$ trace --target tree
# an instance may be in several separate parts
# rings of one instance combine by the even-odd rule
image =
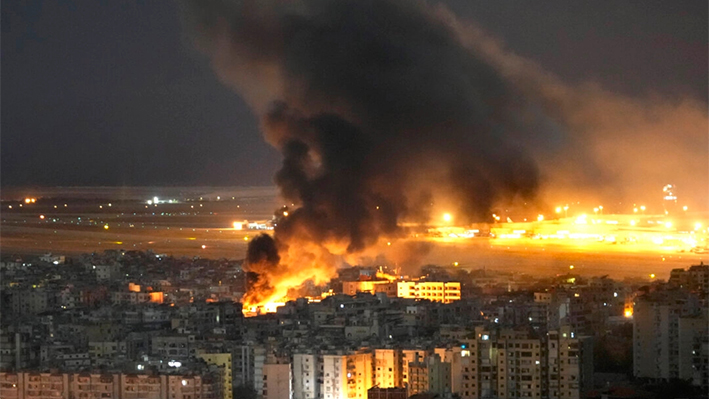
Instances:
[[[247,384],[244,384],[233,387],[233,399],[257,399],[257,393],[253,386]]]

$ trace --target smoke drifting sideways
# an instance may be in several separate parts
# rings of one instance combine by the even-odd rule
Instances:
[[[634,116],[645,108],[603,92],[604,96],[579,94],[527,61],[506,52],[478,30],[462,24],[444,8],[419,1],[387,0],[212,0],[184,0],[185,16],[198,46],[210,56],[219,78],[239,92],[261,119],[265,139],[283,153],[283,165],[274,178],[285,200],[297,206],[278,222],[273,239],[264,235],[251,242],[246,266],[261,277],[244,299],[247,306],[277,299],[307,279],[324,282],[335,273],[335,267],[362,254],[379,242],[403,236],[402,221],[428,221],[432,211],[443,209],[455,213],[457,223],[488,221],[493,206],[518,201],[537,202],[542,179],[606,187],[625,173],[608,167],[603,161],[613,137],[603,113],[608,112],[629,132],[633,128],[614,107],[599,107],[599,100],[631,106]]]
[[[518,99],[526,104],[525,109],[543,113],[553,124],[547,126],[547,134],[531,138],[546,140],[546,144],[534,143],[534,156],[538,163],[543,184],[540,196],[543,203],[560,205],[560,200],[582,200],[592,208],[600,204],[610,205],[618,212],[630,212],[634,203],[647,205],[653,212],[662,213],[662,187],[669,183],[681,188],[681,205],[687,205],[696,212],[707,212],[709,201],[709,120],[706,101],[676,92],[669,96],[651,92],[634,96],[620,95],[592,81],[572,86],[530,60],[521,57],[506,49],[503,43],[492,37],[472,23],[463,23],[442,7],[437,11],[458,33],[464,45],[489,62],[520,94]],[[527,118],[522,112],[518,117]],[[659,49],[657,57],[663,57]]]

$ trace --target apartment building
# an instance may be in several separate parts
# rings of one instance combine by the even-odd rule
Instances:
[[[185,359],[195,354],[196,349],[194,348],[195,336],[193,335],[173,335],[169,336],[156,336],[151,338],[151,354],[162,357],[167,357],[173,359]]]
[[[319,356],[314,354],[308,354],[300,353],[293,356],[292,370],[293,376],[293,399],[316,399],[320,397],[320,382],[319,384],[321,370],[320,369]]]
[[[74,373],[44,373],[22,372],[20,373],[0,373],[0,396],[4,399],[42,399],[46,398],[61,399],[103,398],[108,399],[222,399],[221,381],[218,375],[155,375]]]
[[[397,297],[397,283],[391,282],[387,280],[365,280],[361,281],[343,281],[343,293],[351,296],[355,295],[359,292],[367,292],[373,294],[382,292],[391,297]]]
[[[685,291],[675,290],[667,290],[641,296],[637,298],[633,311],[633,343],[634,347],[633,356],[633,372],[635,377],[665,380],[676,378],[692,378],[692,344],[695,340],[707,335],[707,319],[706,310],[699,315],[693,310],[699,308],[693,304],[697,299]],[[695,322],[692,318],[698,318]]]
[[[402,364],[401,351],[393,349],[378,349],[374,351],[374,369],[375,385],[381,388],[386,388],[403,387],[402,374]]]
[[[460,394],[463,399],[532,397],[545,398],[580,398],[585,390],[592,386],[593,363],[593,346],[590,338],[576,336],[569,327],[563,327],[558,331],[551,331],[546,335],[537,336],[527,331],[501,330],[492,331],[477,327],[476,338],[465,341],[460,352],[460,366],[461,379],[452,384],[453,392]]]
[[[671,286],[686,288],[690,290],[709,292],[709,265],[702,264],[692,266],[685,270],[681,268],[672,270],[668,282]]]
[[[401,364],[402,370],[401,374],[402,378],[402,387],[410,387],[414,378],[412,375],[412,370],[410,366],[413,363],[417,363],[422,362],[425,358],[431,354],[431,351],[422,349],[401,349]],[[418,372],[418,370],[413,370],[414,373]]]
[[[459,300],[461,296],[460,289],[461,289],[460,282],[445,282],[423,281],[401,281],[397,283],[397,296],[401,298],[425,299],[437,302],[448,303]]]
[[[221,378],[223,382],[222,385],[222,399],[233,399],[232,370],[232,357],[231,353],[207,353],[198,351],[197,356],[205,361],[207,364],[214,365],[220,368],[222,374]]]
[[[293,399],[332,399],[367,398],[367,390],[374,385],[373,362],[373,354],[367,351],[343,352],[339,351],[334,353],[324,353],[319,355],[311,354],[294,354],[292,367],[293,375]]]
[[[256,392],[261,395],[262,399],[289,399],[291,391],[291,365],[288,363],[272,363],[263,365],[263,380],[262,385]]]
[[[444,362],[438,354],[433,354],[423,359],[409,364],[409,371],[408,394],[409,396],[422,393],[428,393],[444,397],[451,394],[451,363]]]
[[[369,389],[367,399],[408,399],[407,390],[404,388],[383,388],[375,386],[375,387]]]

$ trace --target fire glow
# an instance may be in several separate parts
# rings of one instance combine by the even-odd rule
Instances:
[[[189,0],[186,8],[197,37],[223,82],[236,89],[258,117],[266,140],[282,153],[283,162],[274,179],[284,200],[294,208],[276,212],[274,234],[250,237],[245,269],[254,275],[244,299],[246,307],[272,308],[293,288],[310,279],[317,284],[331,279],[340,264],[385,242],[384,249],[397,247],[397,240],[407,234],[401,223],[411,219],[466,226],[473,222],[513,223],[509,215],[492,214],[498,204],[516,201],[525,203],[539,200],[542,175],[555,182],[567,182],[563,190],[594,189],[600,185],[595,176],[612,174],[627,192],[636,192],[648,182],[647,176],[667,177],[673,172],[656,160],[655,147],[663,150],[663,158],[681,159],[691,173],[681,173],[679,187],[706,187],[704,156],[684,156],[704,147],[692,144],[667,155],[677,141],[665,132],[678,126],[705,126],[705,107],[671,107],[654,100],[652,104],[616,95],[601,88],[571,86],[519,56],[510,53],[482,32],[470,31],[442,6],[430,7],[425,2],[377,1],[364,8],[356,2],[268,2],[251,1],[241,2]],[[550,239],[622,243],[621,234],[600,231],[598,222],[609,210],[597,205],[595,210],[571,220],[568,235],[552,232],[533,232],[528,228],[491,233],[509,240]],[[687,144],[705,140],[704,128],[689,128]],[[536,212],[529,219],[541,224],[552,218]],[[556,214],[567,216],[571,210],[567,206],[556,208]],[[670,234],[678,225],[665,222],[661,227]],[[599,224],[605,228],[620,228],[621,221]],[[676,201],[674,185],[664,193]],[[395,49],[397,57],[381,57]]]

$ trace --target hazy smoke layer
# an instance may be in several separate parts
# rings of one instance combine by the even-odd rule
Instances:
[[[576,86],[566,84],[531,61],[506,50],[503,44],[487,35],[475,26],[461,24],[443,8],[436,10],[455,29],[466,46],[489,62],[520,94],[518,99],[526,104],[520,117],[527,118],[526,112],[541,113],[548,117],[531,123],[554,121],[544,129],[546,134],[526,138],[537,142],[532,144],[544,184],[542,196],[549,201],[581,200],[592,207],[602,203],[618,211],[630,211],[632,203],[645,204],[654,212],[661,212],[662,187],[669,183],[675,185],[682,205],[689,205],[689,209],[706,211],[709,191],[709,168],[706,163],[709,152],[709,121],[706,102],[692,97],[684,96],[664,97],[651,93],[642,98],[616,94],[592,82]]]
[[[607,168],[611,156],[641,157],[623,154],[612,146],[612,123],[629,132],[638,121],[645,127],[651,125],[640,106],[596,89],[571,90],[530,63],[502,51],[501,47],[477,31],[460,25],[445,9],[416,1],[382,0],[212,0],[186,0],[187,14],[200,46],[211,56],[218,75],[242,94],[262,120],[262,128],[268,141],[283,152],[283,165],[275,178],[284,198],[297,207],[279,221],[274,239],[263,237],[251,242],[247,262],[251,270],[260,274],[262,283],[246,300],[255,304],[281,292],[285,283],[296,285],[308,278],[327,279],[340,258],[366,249],[383,237],[397,237],[401,220],[427,221],[432,211],[451,210],[459,223],[489,220],[491,207],[500,202],[535,199],[542,176],[575,188],[593,182],[594,186],[612,185],[613,179],[629,180],[619,171]],[[624,111],[631,113],[627,121],[617,113]],[[621,142],[626,151],[631,143]]]

